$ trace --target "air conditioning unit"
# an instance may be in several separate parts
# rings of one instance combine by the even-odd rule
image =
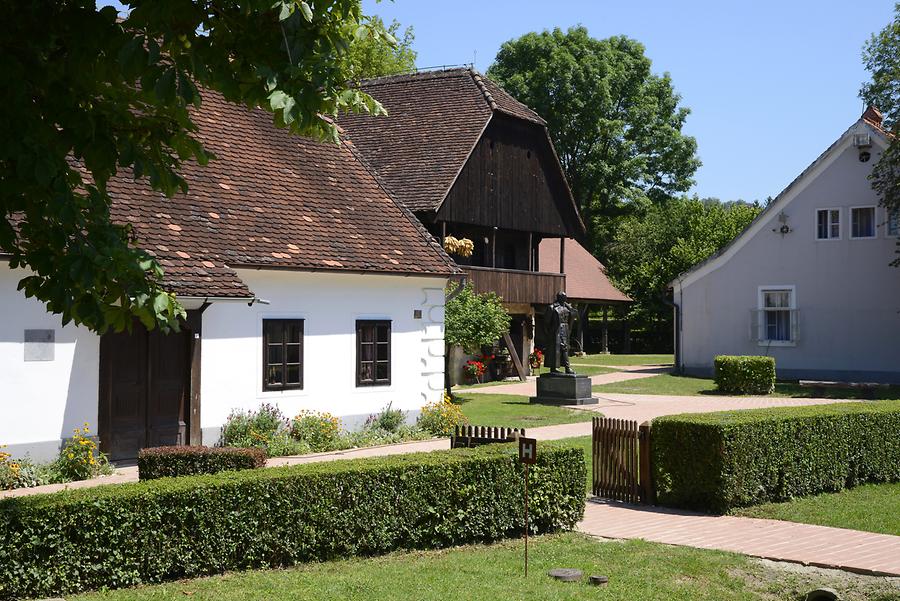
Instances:
[[[871,140],[871,136],[867,132],[862,134],[855,134],[853,137],[853,143],[854,147],[859,148],[868,148],[872,146]]]

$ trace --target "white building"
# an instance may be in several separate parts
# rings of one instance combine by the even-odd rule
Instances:
[[[792,182],[732,244],[671,282],[676,308],[676,363],[687,374],[710,375],[714,356],[721,354],[774,356],[779,377],[856,381],[900,382],[900,270],[889,264],[897,258],[898,216],[885,211],[867,178],[889,140],[881,125],[881,113],[871,108]]]
[[[189,311],[181,333],[165,335],[136,325],[133,332],[97,334],[77,326],[65,326],[38,301],[27,299],[15,287],[27,273],[0,263],[0,392],[0,441],[13,455],[44,459],[55,456],[62,440],[87,421],[99,436],[102,449],[115,460],[133,459],[141,447],[169,444],[215,444],[227,414],[234,409],[254,409],[264,402],[274,403],[289,417],[304,409],[330,411],[352,427],[390,403],[414,416],[423,405],[440,398],[444,381],[443,307],[445,282],[460,271],[409,211],[392,200],[351,147],[314,143],[273,127],[269,113],[239,109],[208,91],[198,119],[199,137],[218,158],[205,167],[185,166],[190,193],[168,200],[150,191],[148,183],[122,177],[110,183],[115,220],[133,223],[141,247],[156,254],[166,271],[164,282]]]

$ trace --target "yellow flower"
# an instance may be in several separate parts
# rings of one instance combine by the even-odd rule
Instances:
[[[68,453],[68,458],[70,459],[74,458],[74,454],[72,453]]]

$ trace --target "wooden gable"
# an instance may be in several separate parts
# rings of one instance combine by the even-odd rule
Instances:
[[[539,125],[495,114],[491,120],[436,214],[434,219],[442,221],[487,226],[557,237],[583,237],[584,229],[544,128]]]

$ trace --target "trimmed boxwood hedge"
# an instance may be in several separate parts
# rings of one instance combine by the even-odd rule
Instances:
[[[862,483],[900,481],[900,401],[881,401],[670,416],[654,419],[652,426],[652,460],[658,504],[717,512],[724,512],[732,508],[839,490]]]
[[[747,394],[768,394],[773,393],[776,379],[775,358],[767,356],[742,356],[720,355],[714,358],[714,380],[719,391],[726,393]]]
[[[520,536],[523,530],[522,469],[513,445],[493,445],[479,448],[322,463],[155,480],[42,495],[0,499],[0,599],[57,596],[102,587],[116,588],[243,569],[278,566],[350,556],[380,554],[399,549],[434,548]],[[534,534],[572,529],[584,514],[586,465],[580,449],[548,448],[539,454],[538,462],[530,471],[529,500],[530,525]]]
[[[201,474],[212,474],[224,471],[249,469],[265,467],[266,453],[262,449],[254,448],[220,447],[211,447],[199,446],[172,446],[156,447],[140,450],[138,458],[139,479],[143,480]]]

